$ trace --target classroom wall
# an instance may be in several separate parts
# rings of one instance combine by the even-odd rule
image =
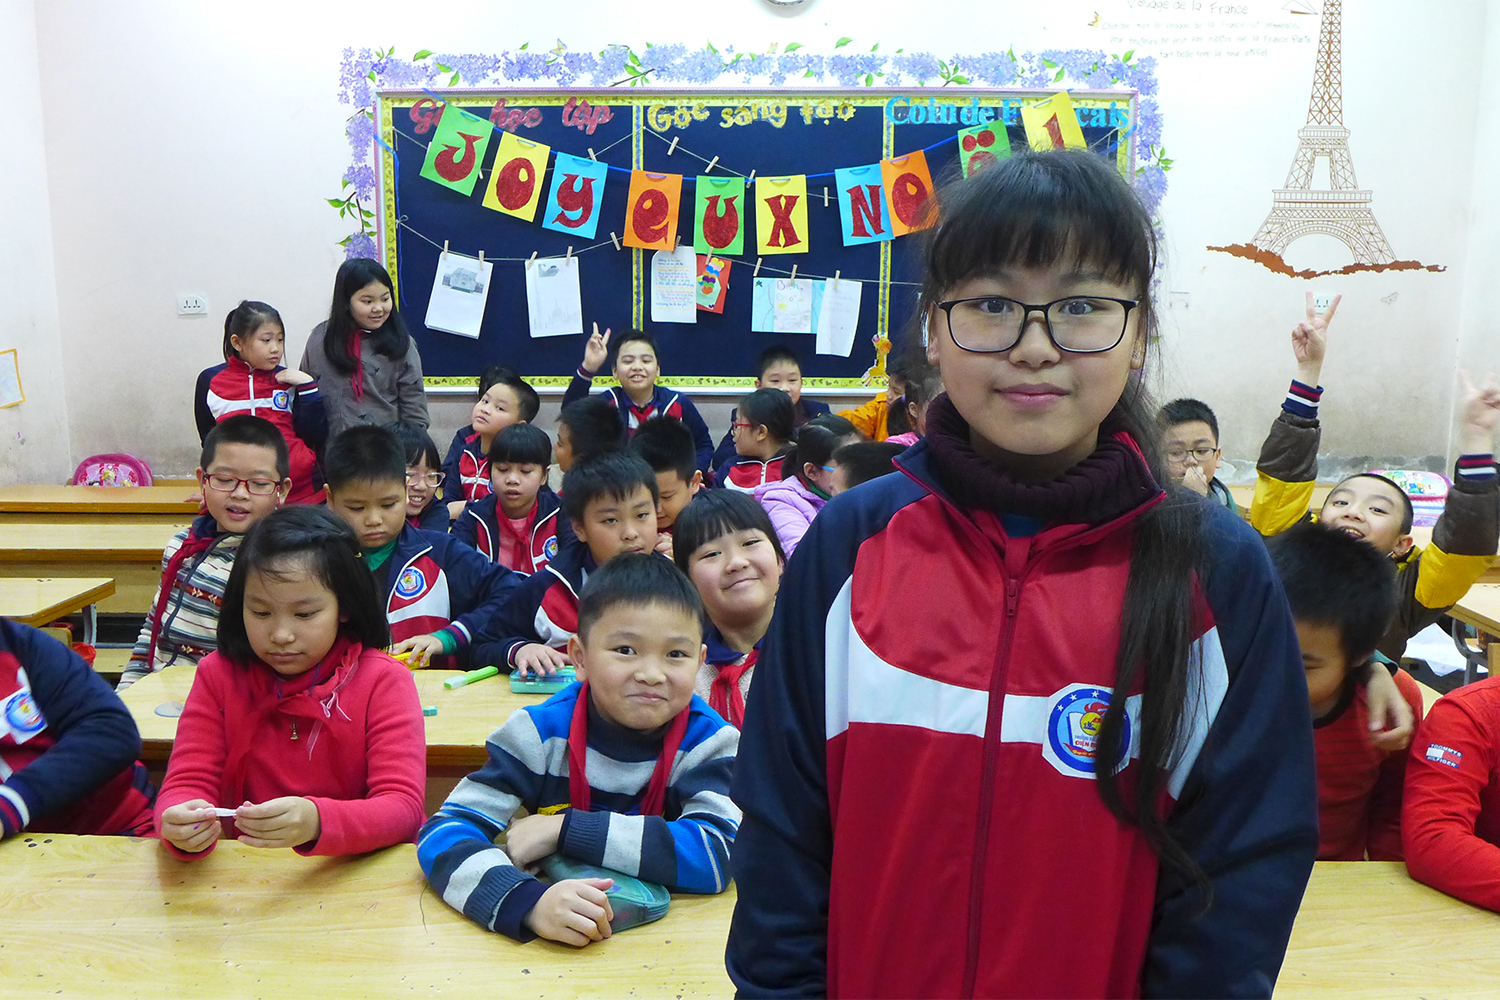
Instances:
[[[1198,394],[1219,409],[1227,456],[1246,472],[1293,370],[1287,339],[1306,288],[1344,294],[1324,379],[1327,465],[1442,464],[1449,447],[1453,368],[1461,353],[1475,365],[1493,364],[1500,336],[1486,314],[1487,283],[1499,256],[1487,178],[1499,141],[1480,116],[1500,93],[1500,0],[1457,0],[1420,7],[1394,0],[1348,0],[1343,15],[1343,99],[1356,168],[1398,257],[1445,265],[1445,270],[1295,280],[1205,247],[1249,241],[1270,206],[1270,190],[1283,182],[1307,108],[1318,19],[1295,20],[1278,0],[1154,4],[1130,0],[1063,0],[1047,4],[930,0],[916,19],[897,0],[814,0],[786,14],[756,0],[718,6],[706,21],[701,4],[680,0],[656,2],[650,23],[623,20],[617,0],[574,0],[563,22],[548,5],[479,5],[452,19],[398,3],[366,2],[357,17],[335,5],[269,2],[247,9],[176,0],[121,5],[102,0],[5,1],[6,18],[35,20],[35,33],[3,32],[39,65],[46,168],[35,240],[50,236],[65,379],[40,364],[31,383],[52,387],[51,400],[23,404],[66,417],[25,418],[65,432],[73,459],[102,450],[134,450],[168,473],[190,471],[197,451],[189,398],[196,372],[219,360],[222,316],[241,296],[263,296],[283,309],[293,357],[323,313],[347,226],[327,205],[348,162],[337,90],[340,55],[345,45],[481,52],[564,42],[596,50],[611,42],[717,44],[753,50],[791,41],[828,53],[838,38],[937,53],[1087,48],[1157,57],[1165,150],[1175,160],[1164,205],[1162,375],[1166,392]],[[1349,259],[1325,238],[1295,244],[1287,258],[1298,267],[1338,267]],[[467,417],[467,401],[434,400],[434,435],[441,445]],[[208,317],[175,316],[174,296],[187,291],[209,298]],[[126,403],[100,388],[100,374],[138,388]],[[727,426],[727,403],[704,407],[715,432]]]

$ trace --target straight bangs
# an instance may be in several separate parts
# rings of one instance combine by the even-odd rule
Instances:
[[[764,508],[749,495],[732,490],[714,489],[701,491],[679,514],[673,527],[673,556],[678,568],[687,573],[691,556],[701,546],[724,536],[750,530],[759,530],[770,540],[779,562],[785,563],[785,555],[774,527]]]

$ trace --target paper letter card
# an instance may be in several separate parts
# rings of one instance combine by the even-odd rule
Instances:
[[[729,275],[732,264],[731,260],[716,256],[696,255],[698,278],[696,288],[696,308],[700,311],[722,314],[726,300]]]
[[[758,250],[761,255],[807,252],[807,215],[805,174],[780,177],[760,177],[755,182],[756,214]]]
[[[751,328],[752,332],[809,334],[813,332],[814,296],[815,286],[823,284],[810,279],[758,278],[754,280]]]
[[[650,296],[652,322],[657,323],[697,323],[696,297],[697,279],[697,259],[691,246],[681,245],[676,251],[662,250],[652,255],[650,270]]]
[[[1067,92],[1058,92],[1046,100],[1021,107],[1021,114],[1029,146],[1034,150],[1071,149],[1086,149],[1087,145],[1078,122],[1076,113]]]
[[[626,211],[624,245],[637,248],[673,250],[675,246],[680,207],[682,174],[658,174],[637,170],[632,172]]]
[[[490,288],[493,264],[453,253],[439,254],[438,265],[424,323],[430,329],[476,339],[480,336],[480,328]]]
[[[864,166],[836,169],[835,178],[839,199],[840,218],[844,247],[891,240],[893,236],[880,163]]]
[[[579,257],[540,259],[524,264],[530,333],[533,338],[559,336],[583,333],[579,276]]]
[[[699,254],[721,254],[735,256],[743,253],[745,188],[744,179],[739,177],[715,177],[703,175],[697,177],[695,182],[694,247]]]
[[[816,325],[816,353],[846,357],[850,354],[855,337],[862,296],[862,282],[841,279],[822,282],[824,287]]]
[[[502,135],[483,202],[483,206],[530,222],[534,220],[550,150],[549,146],[520,138],[509,132]]]
[[[959,130],[957,134],[959,143],[959,153],[963,177],[967,178],[976,170],[1012,156],[1010,142],[1003,120]]]
[[[595,238],[600,208],[609,169],[605,163],[558,152],[553,169],[553,179],[542,223],[544,228],[565,233],[576,233],[582,238],[591,240]]]
[[[479,167],[483,159],[492,130],[491,123],[463,111],[455,105],[447,104],[427,148],[427,153],[420,175],[454,190],[466,196],[470,195],[479,176]]]
[[[936,220],[935,213],[930,211],[931,205],[932,181],[924,153],[919,150],[903,156],[890,158],[881,162],[881,168],[891,214],[891,226],[895,236],[902,236],[932,225]]]

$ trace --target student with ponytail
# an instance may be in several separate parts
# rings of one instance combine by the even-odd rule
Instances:
[[[1230,512],[1180,490],[1169,492],[1142,372],[1155,323],[1151,294],[1157,247],[1152,222],[1125,181],[1096,153],[1062,151],[1016,155],[943,191],[939,226],[929,233],[920,307],[928,360],[940,367],[946,391],[930,405],[925,439],[896,459],[899,472],[834,498],[803,538],[763,646],[731,792],[744,815],[733,858],[738,897],[727,949],[728,970],[742,996],[1270,996],[1319,842],[1312,725],[1295,630],[1282,592],[1259,537]]]
[[[839,421],[847,426],[847,433],[841,434],[815,421],[806,425],[797,432],[795,445],[782,462],[783,479],[755,488],[754,496],[768,514],[783,551],[789,558],[815,517],[832,495],[832,455],[843,445],[861,440],[859,433],[843,418],[830,415],[819,419]]]

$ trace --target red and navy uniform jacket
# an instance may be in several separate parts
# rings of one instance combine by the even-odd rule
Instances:
[[[498,494],[493,494],[481,500],[470,502],[452,526],[452,535],[493,562],[498,562],[501,549],[509,549],[513,544],[507,527],[500,526],[504,515],[498,508]],[[543,487],[538,493],[532,512],[528,516],[530,527],[530,563],[525,566],[512,566],[514,570],[527,575],[538,572],[558,554],[557,532],[561,501],[552,490]]]
[[[1099,715],[1111,698],[1134,521],[1157,497],[1108,523],[1047,525],[1037,535],[1009,537],[995,513],[959,507],[934,480],[926,441],[897,459],[901,471],[837,496],[819,515],[788,564],[779,605],[764,643],[735,770],[732,799],[745,811],[732,862],[740,894],[727,946],[727,968],[741,996],[1270,996],[1319,842],[1311,716],[1295,630],[1278,581],[1254,530],[1217,504],[1204,512],[1206,570],[1181,746],[1162,804],[1170,830],[1210,880],[1209,909],[1192,883],[1162,870],[1143,836],[1108,813],[1095,787],[1092,756]],[[1138,691],[1126,698],[1131,746],[1123,784],[1129,790],[1139,748]]]
[[[133,718],[105,681],[72,650],[31,627],[0,618],[0,835],[8,836],[21,830],[52,833],[150,835],[155,792],[138,757],[141,743]]]
[[[465,426],[456,432],[443,463],[444,479],[442,501],[448,503],[461,500],[467,502],[480,499],[490,495],[492,488],[490,477],[490,461],[481,444],[480,435],[470,426]]]
[[[316,455],[323,449],[327,433],[327,420],[316,381],[293,388],[279,383],[275,377],[285,366],[270,370],[253,369],[236,355],[226,363],[205,370],[199,376],[195,392],[195,416],[201,442],[219,421],[234,415],[247,414],[266,418],[280,430],[288,446],[292,487],[288,503],[320,503],[323,482]]]
[[[759,486],[772,482],[780,482],[783,478],[783,461],[790,452],[789,448],[769,460],[762,460],[749,456],[735,455],[732,461],[719,469],[715,482],[720,487],[753,494]]]
[[[516,589],[519,577],[503,566],[495,565],[449,535],[404,527],[386,566],[386,611],[394,644],[419,635],[449,632],[457,644],[456,660],[468,662],[464,654],[483,624],[495,614]]]
[[[432,499],[419,515],[407,518],[407,525],[413,528],[442,533],[448,533],[450,529],[450,519],[447,508],[440,495]]]
[[[730,421],[731,428],[724,436],[712,457],[712,470],[716,479],[722,466],[734,460],[737,456],[732,438],[732,426],[737,420],[737,407],[731,411]],[[828,404],[801,396],[795,407],[795,427],[800,428],[814,417],[830,413],[831,409]]]
[[[655,416],[669,416],[680,420],[693,434],[697,456],[697,468],[708,475],[714,449],[707,426],[693,402],[686,396],[663,386],[655,385],[652,399],[644,406],[637,407],[620,386],[608,388],[603,394],[611,400],[619,411],[626,427],[627,438],[633,435],[642,422]],[[580,367],[575,373],[563,397],[562,406],[589,395],[594,374]]]
[[[474,664],[513,667],[516,650],[525,645],[538,642],[556,649],[566,649],[569,640],[577,631],[578,596],[590,572],[596,568],[587,546],[570,533],[562,542],[560,551],[542,570],[523,580],[474,640],[470,659]]]

